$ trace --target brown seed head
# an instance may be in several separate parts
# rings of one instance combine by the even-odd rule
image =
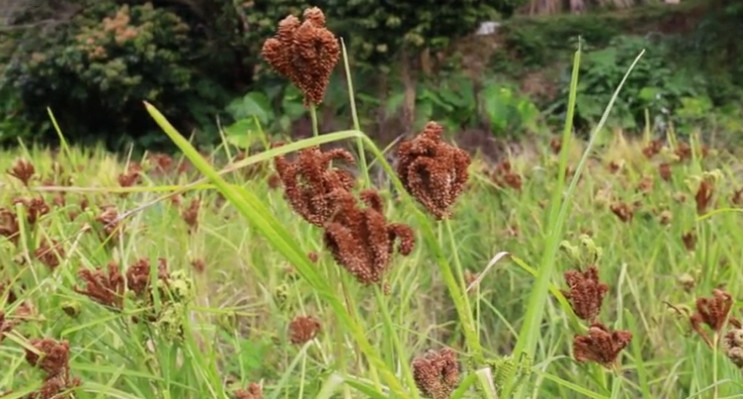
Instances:
[[[338,149],[322,152],[319,147],[311,147],[301,151],[293,162],[289,162],[282,156],[276,157],[275,162],[276,170],[285,188],[285,197],[295,211],[308,222],[320,227],[329,219],[335,210],[335,204],[331,196],[336,189],[349,190],[353,187],[354,178],[349,172],[329,167],[332,160],[342,160],[352,164],[354,160],[351,154],[346,150]]]
[[[591,361],[599,364],[607,368],[611,368],[615,363],[620,352],[631,342],[632,334],[628,331],[610,331],[607,327],[600,323],[596,322],[591,325],[586,336],[576,336],[573,341],[573,346],[574,358],[579,362],[584,362]]]
[[[682,240],[685,247],[688,251],[693,251],[695,247],[696,241],[696,236],[694,232],[695,231],[689,231],[683,234],[682,235]]]
[[[235,392],[235,399],[263,399],[263,395],[261,386],[256,383],[250,383],[247,389],[242,389]]]
[[[35,169],[32,163],[26,160],[22,159],[17,159],[14,164],[12,168],[7,171],[10,176],[14,177],[23,183],[24,186],[28,186],[30,181],[35,173]]]
[[[432,214],[438,219],[447,218],[454,203],[463,190],[468,179],[468,168],[471,162],[470,156],[464,151],[454,147],[442,141],[443,127],[435,122],[428,122],[424,129],[415,139],[404,142],[399,147],[397,154],[399,159],[397,173],[407,191],[414,197]]]
[[[26,350],[26,361],[33,366],[41,369],[46,372],[48,376],[55,376],[67,374],[69,368],[68,364],[69,360],[69,343],[65,340],[59,342],[49,338],[44,339],[31,339],[30,343],[41,355],[30,350]]]
[[[35,224],[38,219],[42,216],[47,214],[51,211],[49,206],[42,197],[38,197],[30,199],[19,198],[13,199],[13,204],[22,204],[26,208],[25,211],[27,214],[27,219],[29,224]]]
[[[634,213],[633,208],[626,203],[623,202],[619,203],[615,203],[610,206],[611,211],[623,222],[628,222],[632,220]]]
[[[56,240],[44,240],[38,248],[34,252],[35,257],[50,269],[54,269],[59,266],[60,262],[65,256],[65,252],[60,242]]]
[[[128,268],[126,272],[126,278],[127,288],[132,291],[138,296],[142,297],[146,294],[150,294],[150,262],[147,258],[142,258]],[[169,279],[169,274],[167,270],[167,261],[163,258],[158,258],[158,280],[167,282]]]
[[[678,158],[680,163],[688,159],[691,159],[692,155],[692,150],[690,146],[685,142],[680,142],[679,141],[678,146],[674,152]]]
[[[18,242],[20,232],[17,217],[15,213],[6,208],[0,208],[0,235],[5,237],[15,244],[19,243]]]
[[[303,344],[315,338],[321,329],[321,322],[312,316],[297,316],[290,322],[289,326],[290,340],[292,344],[299,345]]]
[[[204,272],[206,267],[206,263],[203,259],[199,258],[192,260],[191,264],[195,271],[200,274]]]
[[[119,215],[115,207],[105,207],[101,213],[97,216],[95,220],[103,225],[103,230],[107,238],[113,236],[115,232],[119,229],[120,225]]]
[[[743,369],[743,330],[739,327],[735,327],[728,332],[723,339],[726,356],[738,367]]]
[[[697,312],[690,317],[690,321],[693,329],[712,347],[712,342],[707,334],[701,327],[702,323],[706,324],[715,334],[719,334],[726,322],[733,304],[732,296],[728,293],[719,289],[714,289],[712,298],[699,298],[696,303]]]
[[[598,270],[595,266],[591,266],[584,272],[574,271],[576,270],[567,271],[564,276],[569,289],[568,291],[563,291],[565,297],[569,300],[574,311],[578,317],[589,322],[593,322],[600,310],[603,299],[608,291],[608,285],[600,282],[598,275]]]
[[[522,189],[523,179],[517,172],[513,171],[509,160],[505,160],[500,162],[491,174],[491,180],[498,186],[502,188],[509,187],[520,192]]]
[[[659,165],[659,173],[662,179],[667,182],[670,181],[672,173],[671,165],[669,163],[665,162]]]
[[[80,294],[87,296],[94,301],[106,306],[119,309],[123,309],[123,300],[125,288],[125,282],[120,270],[119,265],[115,262],[109,262],[107,272],[99,268],[95,270],[82,269],[78,272],[81,279],[86,285],[86,289],[81,289],[75,286],[75,291]]]
[[[278,72],[287,78],[303,92],[305,105],[321,103],[330,78],[330,74],[340,59],[340,47],[336,38],[325,26],[325,18],[323,13],[317,6],[304,10],[304,22],[300,22],[296,17],[289,15],[279,23],[276,36],[267,40],[264,44],[262,51],[264,59]]]
[[[459,366],[456,353],[447,347],[437,352],[431,350],[423,356],[415,359],[412,364],[413,370],[413,374],[416,385],[424,397],[435,399],[448,399],[459,383]]]
[[[199,213],[200,201],[197,197],[191,200],[189,205],[181,214],[182,219],[185,221],[188,226],[189,233],[193,233],[198,227],[198,217]]]
[[[647,146],[643,148],[642,152],[648,159],[652,158],[656,155],[662,150],[663,146],[663,140],[659,139],[651,141]]]
[[[373,190],[366,190],[361,193],[361,199],[368,206],[363,209],[358,207],[352,194],[344,190],[335,190],[333,198],[338,207],[336,212],[325,226],[324,242],[336,261],[345,268],[363,284],[380,283],[388,267],[394,248],[394,243],[398,238],[400,243],[398,249],[401,254],[408,255],[413,249],[415,242],[415,237],[411,228],[407,225],[396,223],[388,223],[382,211],[382,201],[377,192]]]
[[[715,191],[715,187],[712,178],[706,178],[702,180],[696,193],[695,198],[697,209],[697,214],[703,214],[711,202],[713,196]]]

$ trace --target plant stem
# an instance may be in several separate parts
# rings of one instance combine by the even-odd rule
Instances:
[[[311,104],[309,109],[312,125],[313,137],[315,137],[319,136],[318,120],[317,115],[317,108],[315,104]]]
[[[358,131],[361,131],[355,100],[353,83],[346,49],[344,41],[341,38],[341,43],[346,79],[353,124],[353,128]],[[359,155],[360,165],[366,186],[371,186],[371,182],[367,163],[363,140],[362,138],[357,138],[357,147]]]

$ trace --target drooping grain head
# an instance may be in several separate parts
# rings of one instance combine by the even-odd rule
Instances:
[[[321,322],[312,316],[297,316],[290,322],[289,327],[290,340],[292,344],[301,345],[315,338],[321,329]]]
[[[448,399],[459,383],[460,376],[459,371],[459,366],[456,353],[447,347],[437,352],[435,351],[430,351],[423,356],[416,358],[412,364],[414,380],[418,388],[424,397],[435,399]]]
[[[362,209],[357,204],[352,194],[344,190],[336,190],[333,194],[333,200],[337,205],[336,211],[333,216],[324,227],[324,240],[325,246],[331,253],[336,262],[342,266],[361,283],[366,285],[380,283],[389,267],[395,241],[399,240],[398,251],[404,255],[408,255],[412,250],[415,244],[415,238],[413,230],[409,226],[398,223],[388,223],[381,209],[382,201],[377,192],[373,190],[364,190],[361,194],[362,200],[368,206]]]
[[[35,169],[33,164],[29,161],[22,159],[17,159],[11,168],[6,173],[22,182],[24,186],[28,186],[31,180],[35,174]]]
[[[295,211],[308,222],[321,228],[335,211],[336,205],[332,199],[332,193],[336,190],[349,190],[353,187],[354,179],[350,173],[340,169],[329,167],[332,160],[340,160],[353,164],[354,160],[352,155],[347,150],[338,149],[322,152],[318,146],[301,150],[294,160],[290,162],[283,156],[275,157],[275,166],[279,177],[284,187],[284,196]]]
[[[422,131],[412,140],[406,141],[400,145],[397,152],[398,160],[397,174],[406,190],[437,219],[443,219],[449,217],[451,208],[464,189],[468,179],[468,168],[471,163],[471,159],[468,153],[442,141],[443,127],[435,122],[429,122]]]
[[[628,331],[611,331],[605,325],[596,322],[590,326],[587,335],[580,336],[576,336],[573,341],[573,346],[574,358],[579,362],[594,362],[608,368],[612,368],[616,362],[619,354],[624,348],[628,346],[632,339],[632,334]]]
[[[304,10],[304,22],[291,15],[280,21],[276,36],[267,40],[264,44],[262,50],[263,57],[276,71],[290,80],[303,93],[305,105],[318,104],[322,102],[332,72],[340,58],[340,47],[336,36],[326,28],[324,14],[319,8],[315,7]]]
[[[578,317],[589,322],[593,322],[600,310],[604,298],[608,290],[608,285],[600,282],[598,275],[598,270],[595,266],[591,266],[584,272],[577,271],[573,270],[566,272],[564,276],[570,290],[562,292],[569,301],[574,311]]]

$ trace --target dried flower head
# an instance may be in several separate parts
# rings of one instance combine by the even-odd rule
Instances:
[[[654,181],[652,177],[650,176],[644,176],[639,182],[637,187],[637,191],[644,194],[647,194],[651,192],[653,188]]]
[[[303,344],[315,338],[321,329],[321,322],[312,316],[297,316],[290,322],[289,326],[290,340],[292,344],[299,345]]]
[[[651,158],[658,154],[662,150],[663,146],[663,140],[659,139],[651,141],[648,145],[643,148],[642,152],[647,158]]]
[[[559,154],[562,148],[562,138],[560,137],[555,137],[551,139],[550,143],[550,147],[553,153],[555,154]]]
[[[188,226],[189,233],[192,233],[197,230],[198,226],[198,219],[200,203],[202,202],[197,198],[193,198],[186,209],[182,211],[181,216]]]
[[[44,240],[34,252],[35,257],[50,269],[54,269],[59,266],[60,262],[65,256],[65,252],[60,242],[56,240]]]
[[[283,156],[276,157],[275,162],[276,169],[285,188],[285,197],[295,211],[307,221],[315,225],[322,227],[335,210],[335,204],[330,196],[336,189],[349,190],[353,187],[354,178],[350,172],[330,167],[331,160],[342,160],[352,164],[354,160],[349,151],[338,149],[322,152],[319,147],[312,147],[300,151],[296,159],[291,162],[287,161]]]
[[[12,168],[7,171],[10,176],[14,177],[23,183],[24,186],[28,186],[30,181],[35,173],[35,169],[33,164],[29,161],[22,159],[17,159],[14,164]]]
[[[406,190],[414,197],[430,212],[438,219],[448,218],[451,207],[462,192],[468,179],[468,168],[472,160],[466,152],[442,141],[443,127],[435,122],[428,122],[422,132],[412,140],[407,141],[401,144],[397,152],[398,159],[397,173]]]
[[[625,164],[624,160],[614,160],[610,161],[607,167],[609,171],[611,174],[615,174],[622,170],[623,169]]]
[[[278,72],[287,78],[303,92],[305,105],[321,103],[330,78],[330,74],[340,59],[340,47],[336,38],[325,26],[325,18],[323,13],[317,6],[304,10],[304,21],[300,23],[299,19],[291,15],[280,21],[276,36],[267,40],[263,45],[262,53],[267,62]]]
[[[242,389],[235,392],[235,399],[263,399],[263,395],[261,386],[256,383],[250,383],[247,389]]]
[[[18,222],[17,217],[15,213],[6,208],[0,208],[0,235],[5,237],[15,244],[17,244],[20,235],[20,231]]]
[[[380,283],[388,268],[396,239],[400,241],[398,249],[401,254],[408,255],[413,249],[415,242],[414,232],[409,226],[397,223],[388,223],[383,213],[382,200],[378,193],[373,190],[365,190],[360,193],[361,200],[366,204],[366,208],[360,209],[351,193],[344,190],[335,190],[333,197],[333,201],[338,204],[337,211],[325,226],[324,242],[336,261],[348,270],[362,284]]]
[[[737,206],[743,205],[743,188],[739,188],[741,189],[735,189],[732,195],[731,196],[731,200],[730,200],[733,205],[739,205]]]
[[[631,342],[632,334],[628,331],[610,331],[607,327],[600,323],[596,322],[591,325],[588,330],[588,334],[584,336],[576,336],[573,341],[573,346],[574,358],[579,362],[584,362],[591,361],[599,364],[607,368],[611,368],[615,363],[620,352]]]
[[[685,247],[688,251],[693,251],[695,247],[696,241],[696,236],[694,232],[695,231],[689,231],[683,234],[682,235],[682,240]]]
[[[701,327],[702,323],[706,324],[715,334],[719,334],[726,322],[733,304],[732,296],[728,293],[720,289],[714,289],[712,298],[698,298],[696,304],[697,312],[690,317],[690,321],[693,329],[703,338],[708,345],[712,346],[712,341],[706,332]]]
[[[85,290],[75,287],[75,291],[80,294],[87,296],[94,301],[106,306],[119,309],[123,308],[123,300],[125,288],[125,281],[118,264],[115,262],[109,262],[107,272],[100,268],[94,270],[82,269],[78,272],[80,277],[86,285]]]
[[[149,259],[142,258],[128,268],[126,272],[126,278],[127,288],[140,297],[150,293],[150,269],[151,267]],[[163,258],[158,258],[157,272],[158,280],[167,282],[170,276],[167,270],[167,261]]]
[[[728,358],[739,368],[743,369],[743,329],[739,326],[734,328],[733,328],[724,336],[723,341],[725,353]]]
[[[26,349],[26,359],[28,363],[43,370],[46,374],[42,387],[36,392],[29,395],[28,398],[41,399],[57,399],[72,398],[72,396],[64,395],[60,395],[64,392],[75,388],[81,385],[80,378],[71,378],[69,366],[69,344],[66,340],[58,341],[49,338],[45,339],[32,339],[30,343],[37,351]]]
[[[120,222],[119,215],[115,207],[111,206],[106,206],[103,210],[95,219],[98,222],[102,224],[102,228],[105,235],[104,239],[109,238],[114,238],[114,233],[120,231]]]
[[[572,270],[565,273],[564,276],[569,289],[568,291],[563,291],[564,296],[569,300],[574,311],[578,317],[589,322],[593,322],[600,310],[603,299],[608,291],[608,285],[604,284],[599,281],[598,270],[595,266],[591,266],[584,272]]]
[[[130,187],[140,183],[141,179],[142,168],[139,163],[131,163],[128,167],[126,172],[119,174],[117,179],[120,186],[125,187]]]
[[[677,147],[674,152],[678,158],[680,163],[684,161],[684,160],[691,159],[692,155],[692,150],[688,143],[681,141],[683,142],[679,142]]]
[[[459,372],[459,366],[456,353],[447,347],[438,351],[430,351],[423,356],[415,359],[412,364],[413,370],[413,374],[416,385],[424,397],[435,399],[445,399],[449,398],[459,382],[460,377]]]
[[[615,203],[610,206],[610,210],[623,222],[628,222],[632,220],[634,212],[631,206],[626,203],[623,202],[619,203]]]
[[[523,180],[521,176],[513,170],[511,164],[507,159],[499,163],[491,175],[491,180],[498,186],[502,188],[509,187],[520,192],[522,188]]]
[[[703,214],[711,202],[713,196],[715,191],[714,180],[710,177],[709,177],[702,180],[696,193],[695,198],[697,209],[697,214]]]
[[[203,259],[199,258],[198,258],[191,261],[191,264],[195,271],[200,274],[204,272],[206,268],[206,263]]]
[[[659,173],[662,179],[667,182],[670,181],[672,173],[671,165],[666,162],[662,162],[664,163],[659,164],[658,169],[659,169]]]
[[[42,216],[47,214],[50,212],[50,208],[43,198],[39,197],[28,200],[29,199],[18,198],[13,200],[13,204],[22,204],[26,208],[25,211],[27,214],[27,219],[29,224],[35,224],[38,219]]]

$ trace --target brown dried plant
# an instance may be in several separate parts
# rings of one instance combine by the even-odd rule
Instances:
[[[118,212],[115,207],[111,206],[104,206],[102,212],[94,219],[102,225],[102,228],[105,235],[104,239],[109,238],[113,238],[115,237],[114,233],[122,231],[120,229],[121,225]]]
[[[46,373],[43,384],[39,390],[29,395],[28,399],[62,399],[75,397],[68,393],[62,395],[62,393],[73,389],[81,385],[80,378],[71,378],[69,364],[69,353],[70,349],[69,344],[66,340],[58,341],[48,338],[44,339],[33,339],[29,342],[36,351],[26,349],[26,359],[29,364],[42,370]]]
[[[13,167],[6,172],[6,173],[22,182],[24,186],[28,186],[35,173],[35,169],[33,164],[29,161],[22,159],[17,159],[13,165]]]
[[[682,162],[688,159],[691,159],[692,155],[692,150],[688,143],[681,141],[683,142],[679,142],[677,147],[674,152],[677,157],[678,157],[679,162]]]
[[[262,48],[262,55],[275,70],[290,80],[303,93],[305,105],[321,103],[330,78],[330,74],[340,59],[340,46],[335,36],[325,26],[325,17],[322,11],[316,7],[305,9],[303,22],[291,14],[279,22],[278,29],[275,37],[267,39]]]
[[[198,228],[198,222],[199,210],[201,202],[198,198],[193,198],[186,209],[182,211],[181,216],[185,223],[187,224],[189,233],[195,232]]]
[[[235,392],[235,399],[263,399],[263,394],[262,389],[260,385],[256,383],[250,383],[247,389],[242,389]]]
[[[276,169],[283,184],[285,197],[295,211],[308,222],[317,226],[322,227],[335,211],[335,205],[331,197],[333,192],[338,189],[349,190],[353,187],[354,177],[350,172],[330,167],[331,160],[342,160],[354,164],[354,159],[350,152],[342,149],[335,149],[323,152],[317,146],[301,150],[294,161],[289,162],[282,156],[276,157],[275,162]]]
[[[696,241],[696,236],[694,232],[695,231],[689,231],[683,234],[682,235],[682,241],[687,251],[693,251],[695,247]]]
[[[459,366],[456,353],[452,350],[448,348],[444,348],[439,351],[430,351],[423,356],[417,358],[412,362],[413,374],[416,385],[424,397],[435,399],[448,399],[459,383],[460,375],[459,370]]]
[[[637,189],[638,193],[648,194],[653,191],[654,182],[653,178],[650,176],[643,176],[638,184]]]
[[[301,345],[315,338],[321,329],[321,322],[312,316],[297,316],[290,322],[289,327],[290,340],[292,344]]]
[[[731,295],[725,291],[720,289],[713,289],[713,298],[701,298],[697,299],[696,304],[697,311],[690,318],[690,322],[692,327],[711,348],[713,346],[713,342],[705,330],[701,327],[702,323],[706,324],[716,335],[720,333],[726,322],[733,304],[733,300]]]
[[[603,299],[608,291],[608,285],[604,284],[599,281],[598,270],[595,266],[591,266],[586,271],[582,272],[574,270],[568,271],[563,275],[570,290],[563,292],[564,296],[569,300],[572,308],[578,317],[589,322],[593,322],[600,311]]]
[[[397,153],[399,159],[397,169],[397,173],[406,190],[432,214],[438,219],[448,218],[452,205],[463,191],[468,178],[468,168],[472,160],[468,153],[442,141],[443,127],[435,122],[428,122],[422,132],[413,139],[402,143],[399,147]]]
[[[13,200],[13,204],[22,204],[26,208],[27,220],[29,224],[34,224],[38,221],[40,217],[49,213],[51,209],[44,199],[40,197],[28,199],[22,198],[17,198]]]
[[[150,289],[150,271],[151,265],[149,259],[142,258],[128,268],[126,272],[126,280],[127,288],[135,293],[137,296],[142,297],[146,294],[151,294]],[[167,268],[167,261],[163,258],[159,258],[157,266],[157,276],[159,281],[167,282],[170,277]]]
[[[631,221],[634,215],[634,211],[631,206],[624,202],[615,203],[611,204],[610,209],[622,222],[627,222]]]
[[[111,308],[122,309],[125,290],[125,281],[119,266],[116,262],[110,262],[107,267],[107,272],[100,267],[95,270],[83,269],[79,270],[79,275],[86,286],[84,290],[76,286],[74,289],[77,293],[87,296],[94,301]]]
[[[730,200],[733,205],[735,205],[739,206],[743,205],[743,188],[739,188],[741,189],[735,189],[732,195]]]
[[[644,147],[642,151],[644,155],[648,158],[652,158],[656,155],[659,154],[663,147],[664,143],[662,139],[657,139],[651,141],[648,145]]]
[[[504,160],[497,165],[495,169],[491,174],[491,180],[498,186],[502,188],[509,187],[519,192],[522,190],[523,180],[521,176],[513,170],[511,164],[508,160]]]
[[[662,179],[667,182],[671,180],[672,172],[671,166],[668,162],[664,162],[660,164],[659,163],[658,170],[659,168],[659,173]]]
[[[142,168],[139,163],[131,163],[128,167],[126,172],[120,174],[117,178],[119,185],[123,187],[130,187],[140,183],[141,179]]]
[[[603,324],[596,322],[589,327],[587,335],[581,336],[576,336],[573,341],[573,347],[574,357],[579,363],[591,361],[599,364],[607,368],[612,368],[616,363],[619,353],[631,342],[632,334],[628,331],[611,331]]]
[[[389,266],[394,247],[395,240],[399,239],[398,251],[404,255],[408,255],[413,249],[415,242],[414,232],[409,226],[398,223],[388,223],[382,209],[382,199],[375,190],[363,190],[359,196],[367,208],[362,209],[358,208],[354,197],[350,192],[343,190],[335,190],[333,197],[333,201],[338,204],[337,211],[325,226],[324,239],[325,244],[337,262],[345,268],[362,284],[369,284],[380,283]]]
[[[34,252],[34,256],[46,266],[52,270],[59,266],[60,262],[65,256],[65,252],[61,243],[55,239],[49,240],[45,239]]]
[[[3,236],[7,238],[12,242],[17,245],[20,235],[20,230],[16,214],[8,209],[6,208],[0,208],[0,236]]]
[[[695,195],[696,206],[698,214],[703,214],[706,210],[710,204],[715,191],[715,187],[713,178],[709,177],[701,181],[697,191]]]
[[[723,339],[725,354],[738,368],[743,369],[743,330],[739,322],[730,324],[736,324],[731,330],[727,332]]]

